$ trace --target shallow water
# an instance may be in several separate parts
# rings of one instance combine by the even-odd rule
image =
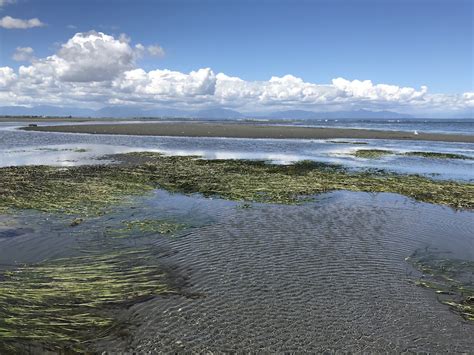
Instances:
[[[463,134],[474,135],[474,121],[472,118],[468,119],[426,119],[414,118],[412,119],[319,119],[297,120],[285,120],[286,124],[313,127],[351,128],[360,129],[366,129],[387,130],[411,132],[415,131],[427,133],[442,133]],[[278,120],[269,120],[261,122],[274,123],[278,124]]]
[[[419,277],[403,259],[418,248],[430,248],[448,251],[454,256],[471,260],[474,256],[472,233],[474,226],[472,215],[430,205],[414,203],[405,198],[386,194],[342,193],[320,196],[321,201],[301,206],[257,206],[248,210],[238,210],[221,217],[218,223],[194,231],[185,237],[168,240],[158,240],[157,245],[175,251],[166,259],[183,267],[179,269],[190,279],[190,291],[203,295],[198,299],[172,298],[159,299],[132,307],[130,317],[143,323],[135,331],[129,347],[141,351],[218,351],[323,351],[328,350],[367,351],[469,351],[474,345],[471,335],[474,328],[437,302],[434,293],[417,287],[408,281]]]
[[[418,249],[438,250],[460,259],[474,260],[474,220],[471,212],[457,212],[449,208],[415,202],[399,195],[340,192],[319,195],[314,202],[296,206],[252,204],[250,208],[241,208],[241,203],[164,192],[159,190],[144,197],[138,197],[126,205],[114,207],[106,216],[87,219],[77,227],[69,226],[73,218],[26,211],[15,216],[4,216],[0,222],[27,231],[16,236],[0,239],[0,257],[2,268],[12,268],[16,265],[82,254],[90,250],[116,249],[121,246],[154,246],[160,253],[160,263],[174,270],[174,277],[184,280],[186,292],[198,296],[189,298],[184,295],[160,297],[135,305],[120,316],[131,324],[128,338],[104,340],[96,344],[97,350],[176,351],[302,351],[346,350],[357,351],[467,351],[474,346],[471,336],[474,326],[438,302],[433,291],[417,287],[411,282],[421,277],[404,259]],[[173,236],[153,234],[114,238],[106,234],[107,229],[120,226],[123,220],[165,218],[186,224],[187,228]]]
[[[415,173],[428,175],[440,179],[451,179],[469,181],[474,179],[474,144],[433,142],[383,140],[356,140],[352,139],[324,140],[239,139],[223,138],[210,138],[131,136],[74,134],[21,131],[15,129],[19,124],[0,124],[0,166],[45,164],[63,166],[103,163],[95,158],[109,154],[148,150],[171,155],[197,155],[209,159],[247,159],[264,160],[282,164],[286,164],[302,160],[312,160],[340,164],[356,169],[365,168],[385,169],[401,173]],[[409,151],[425,151],[460,154],[473,158],[472,160],[438,159],[430,159],[419,157],[409,157],[401,155],[390,155],[377,159],[356,158],[352,154],[359,149],[386,149],[402,154]],[[368,144],[347,144],[347,142],[358,143],[364,142]]]
[[[474,327],[437,300],[433,290],[418,287],[413,283],[423,276],[404,259],[418,250],[430,250],[462,260],[474,260],[474,213],[467,211],[456,211],[451,208],[416,202],[400,195],[360,193],[342,191],[315,196],[315,200],[301,205],[244,204],[237,202],[176,194],[158,190],[113,207],[103,216],[87,218],[77,226],[71,226],[74,216],[25,211],[0,216],[0,269],[13,269],[20,265],[129,247],[157,248],[159,262],[186,292],[171,296],[160,296],[121,310],[119,316],[128,325],[127,336],[106,338],[94,344],[94,350],[151,352],[293,351],[390,351],[469,352],[474,346],[472,335]],[[78,135],[14,131],[14,125],[4,125],[0,132],[0,166],[31,164],[69,165],[104,162],[95,159],[105,154],[142,150],[160,151],[169,154],[198,154],[208,158],[240,158],[272,160],[284,163],[305,159],[341,163],[353,167],[369,167],[426,173],[440,172],[442,178],[473,179],[471,161],[438,160],[395,156],[376,160],[358,159],[348,155],[352,150],[380,147],[392,150],[426,150],[474,155],[470,144],[381,141],[366,141],[368,145],[353,145],[326,141],[221,139],[213,139]],[[185,228],[172,235],[134,231],[124,238],[116,238],[111,231],[124,226],[123,221],[163,219],[185,224]]]

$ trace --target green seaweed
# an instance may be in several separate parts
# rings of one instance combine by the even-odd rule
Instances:
[[[389,150],[373,149],[359,149],[354,152],[353,155],[358,158],[373,159],[378,159],[386,155],[390,155],[395,153],[394,152]]]
[[[461,154],[447,153],[429,152],[417,151],[413,151],[411,152],[407,152],[402,155],[409,156],[413,156],[429,158],[440,159],[455,159],[468,160],[473,159],[469,157]]]
[[[113,308],[127,306],[155,295],[172,292],[166,284],[164,274],[155,263],[149,250],[128,250],[61,259],[30,266],[24,266],[0,273],[0,353],[18,351],[29,345],[55,351],[67,349],[71,351],[81,351],[87,348],[87,343],[92,340],[110,335],[121,326],[114,316]]]
[[[474,261],[444,258],[442,254],[426,250],[422,251],[417,251],[406,260],[422,273],[422,278],[414,283],[418,286],[430,289],[435,291],[440,302],[449,306],[452,311],[458,314],[468,321],[474,321]]]
[[[120,164],[85,166],[62,168],[38,166],[0,168],[0,213],[13,209],[35,209],[47,212],[60,212],[78,215],[101,214],[112,204],[125,201],[125,197],[144,193],[156,188],[162,188],[172,192],[189,193],[200,193],[205,196],[217,196],[227,199],[240,201],[291,204],[306,201],[309,196],[320,193],[337,190],[398,193],[421,201],[447,205],[457,208],[474,208],[474,185],[470,183],[434,180],[416,175],[403,175],[379,171],[364,171],[354,172],[335,165],[305,161],[289,165],[278,165],[257,161],[233,160],[205,160],[192,157],[180,157],[164,156],[157,153],[142,152],[110,156]]]

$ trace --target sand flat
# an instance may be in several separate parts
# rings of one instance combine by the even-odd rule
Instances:
[[[155,122],[151,123],[138,123],[122,124],[118,123],[51,126],[25,127],[26,130],[72,133],[105,134],[149,136],[172,136],[205,137],[244,138],[298,139],[331,139],[336,138],[409,140],[453,142],[474,143],[474,136],[468,135],[425,133],[421,132],[417,134],[399,131],[389,131],[362,129],[328,128],[264,125],[254,124],[218,123],[162,122]]]

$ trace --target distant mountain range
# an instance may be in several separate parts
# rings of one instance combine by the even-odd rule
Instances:
[[[81,108],[75,108],[51,106],[41,106],[30,107],[22,106],[8,106],[0,107],[0,116],[47,116],[70,117],[113,118],[137,118],[154,117],[177,118],[216,119],[295,119],[299,120],[318,119],[399,119],[413,118],[413,116],[390,111],[378,111],[362,110],[327,112],[316,112],[301,110],[295,110],[279,111],[268,113],[245,114],[232,110],[219,108],[213,109],[193,111],[189,111],[173,109],[142,109],[135,107],[123,107],[111,106],[96,110]],[[470,117],[473,115],[469,113],[463,117]],[[460,119],[464,115],[455,115]]]

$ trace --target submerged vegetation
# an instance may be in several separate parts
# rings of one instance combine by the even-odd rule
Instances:
[[[383,156],[388,155],[394,154],[394,152],[389,150],[371,149],[362,149],[355,151],[353,154],[354,156],[360,158],[373,159],[377,159]]]
[[[153,189],[142,174],[111,166],[87,166],[71,168],[61,168],[45,166],[21,166],[23,167],[0,168],[0,212],[6,212],[8,208],[27,209],[34,209],[47,212],[60,212],[84,215],[99,214],[105,207],[123,200],[124,196],[138,194]]]
[[[419,151],[415,151],[403,153],[397,153],[393,151],[388,150],[374,149],[359,149],[351,154],[358,158],[373,159],[378,159],[384,156],[389,155],[396,155],[411,156],[427,158],[436,159],[452,159],[471,160],[472,158],[468,156],[460,154],[450,153],[427,152]]]
[[[141,220],[124,221],[121,223],[125,226],[122,228],[115,228],[107,230],[106,234],[113,237],[127,237],[131,235],[131,232],[135,232],[134,235],[142,235],[160,233],[158,234],[173,235],[187,227],[185,224],[179,223],[171,220],[163,219],[143,219]]]
[[[470,321],[474,321],[474,261],[444,258],[438,254],[425,251],[423,252],[418,251],[406,259],[423,274],[423,278],[416,282],[416,285],[434,290],[438,296],[440,302],[447,305],[456,313],[460,315],[465,319]]]
[[[441,159],[455,159],[468,160],[473,159],[469,157],[461,154],[448,153],[428,152],[417,151],[413,151],[411,152],[404,153],[404,155],[409,156],[415,156],[428,158]]]
[[[434,180],[416,175],[403,175],[378,171],[364,171],[354,172],[338,166],[306,161],[288,165],[278,165],[257,161],[233,160],[205,160],[194,157],[163,156],[157,153],[142,152],[112,156],[120,164],[110,165],[80,166],[67,168],[36,166],[13,167],[0,169],[0,212],[12,209],[35,209],[48,212],[60,212],[83,215],[101,213],[105,207],[122,200],[126,196],[143,193],[155,188],[163,188],[173,192],[188,193],[200,193],[206,196],[217,196],[233,200],[275,203],[297,203],[311,195],[336,190],[397,193],[425,202],[448,205],[457,208],[474,208],[474,185],[469,183]]]
[[[106,336],[120,325],[114,317],[113,308],[126,306],[159,294],[171,292],[165,281],[164,275],[157,265],[149,250],[127,250],[55,260],[36,265],[21,267],[0,273],[0,353],[21,351],[27,343],[55,351],[67,349],[77,351],[87,348],[86,341]]]

